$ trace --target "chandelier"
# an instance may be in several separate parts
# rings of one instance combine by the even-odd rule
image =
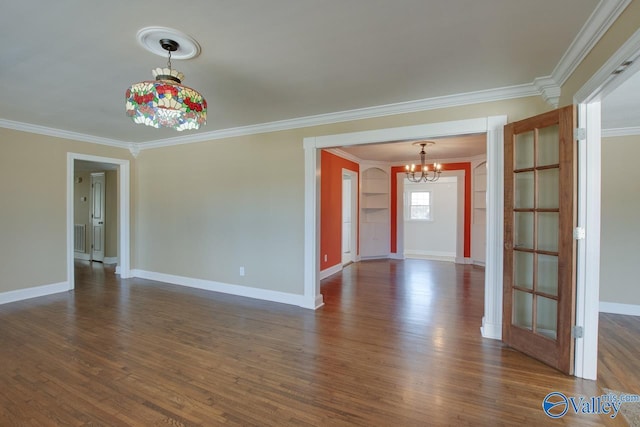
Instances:
[[[167,68],[157,68],[151,71],[156,80],[136,83],[126,90],[126,113],[135,123],[142,124],[156,128],[166,127],[181,131],[189,129],[199,129],[201,125],[206,124],[206,117],[207,103],[203,96],[195,90],[181,84],[184,74],[171,68],[171,54],[179,49],[179,43],[171,39],[164,38],[159,40],[162,49],[168,52]]]
[[[422,141],[412,144],[421,146],[420,157],[420,165],[419,176],[415,164],[407,165],[405,167],[406,176],[408,180],[415,183],[422,182],[434,182],[438,180],[440,176],[442,167],[441,163],[434,163],[431,172],[426,164],[426,157],[425,146],[436,144],[432,141]]]

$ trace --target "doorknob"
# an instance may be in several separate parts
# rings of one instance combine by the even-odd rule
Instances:
[[[100,225],[101,225],[104,223],[101,221],[97,223]]]

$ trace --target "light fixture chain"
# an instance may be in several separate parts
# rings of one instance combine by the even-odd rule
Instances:
[[[170,71],[172,67],[171,66],[171,50],[168,50],[168,62],[167,64]]]

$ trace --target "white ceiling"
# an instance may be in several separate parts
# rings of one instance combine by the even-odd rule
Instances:
[[[185,84],[198,89],[209,102],[208,123],[199,133],[322,114],[493,89],[531,84],[538,77],[550,76],[598,4],[597,0],[272,0],[108,1],[100,2],[69,0],[48,1],[25,0],[4,3],[0,17],[0,79],[3,83],[3,101],[0,105],[0,119],[58,129],[115,141],[141,143],[188,135],[165,129],[155,129],[132,123],[124,114],[124,92],[134,82],[151,79],[150,69],[166,65],[166,60],[143,49],[136,41],[136,33],[145,26],[172,27],[197,39],[203,51],[195,60],[173,61],[174,68],[186,73]]]

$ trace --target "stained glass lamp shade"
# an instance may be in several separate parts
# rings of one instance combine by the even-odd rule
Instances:
[[[207,103],[203,96],[195,90],[181,84],[184,76],[181,72],[171,69],[171,50],[175,51],[178,47],[177,43],[170,40],[161,40],[162,47],[169,52],[168,68],[158,68],[152,70],[155,80],[136,83],[126,90],[126,113],[136,123],[158,128],[166,127],[181,131],[189,129],[198,129],[206,123]]]

